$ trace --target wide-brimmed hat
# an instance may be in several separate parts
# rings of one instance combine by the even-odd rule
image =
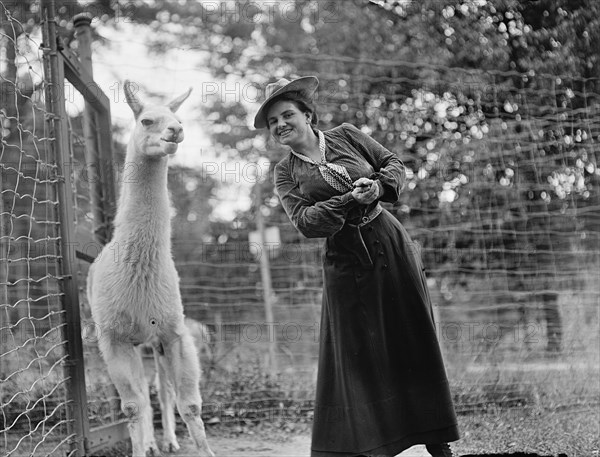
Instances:
[[[300,92],[305,99],[312,100],[316,89],[319,83],[318,79],[313,76],[306,76],[291,81],[285,78],[281,78],[277,82],[268,84],[265,89],[265,100],[261,105],[254,119],[254,126],[256,129],[267,127],[266,114],[265,110],[272,101],[283,94],[290,92]]]

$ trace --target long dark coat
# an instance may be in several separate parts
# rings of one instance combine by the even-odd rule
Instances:
[[[436,335],[432,309],[418,246],[397,219],[385,210],[371,221],[359,226],[378,204],[362,205],[354,200],[350,192],[340,193],[323,179],[316,165],[307,163],[291,153],[275,167],[276,188],[285,210],[295,227],[307,237],[327,237],[324,261],[324,284],[319,362],[312,442],[312,457],[351,456],[362,454],[394,455],[415,444],[433,444],[458,440],[458,428],[442,358]],[[383,190],[381,201],[396,202],[405,179],[405,167],[396,156],[351,124],[343,124],[324,133],[327,148],[326,157],[329,162],[345,166],[353,181],[364,176],[379,180]]]

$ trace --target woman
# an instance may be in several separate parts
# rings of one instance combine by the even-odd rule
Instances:
[[[452,457],[448,442],[458,439],[456,419],[443,363],[435,331],[432,309],[418,249],[397,219],[381,207],[379,201],[395,202],[406,178],[404,166],[396,156],[352,125],[345,124],[324,132],[317,129],[317,117],[312,100],[318,84],[317,78],[310,76],[290,81],[283,79],[267,86],[267,96],[253,121],[256,128],[268,128],[275,142],[290,147],[290,152],[275,168],[276,189],[285,210],[294,226],[307,237],[326,237],[324,261],[324,285],[318,374],[311,457],[348,456],[393,456],[415,444],[424,444],[434,457]]]

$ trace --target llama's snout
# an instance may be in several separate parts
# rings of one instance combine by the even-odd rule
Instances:
[[[183,127],[179,124],[172,124],[165,129],[161,138],[164,141],[171,143],[179,143],[183,141],[184,137]]]

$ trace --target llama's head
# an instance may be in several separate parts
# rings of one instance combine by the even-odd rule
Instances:
[[[163,157],[175,153],[179,144],[184,138],[183,128],[180,119],[175,113],[191,92],[191,88],[186,92],[165,105],[143,104],[136,94],[137,87],[129,81],[125,81],[124,90],[127,102],[134,114],[136,124],[130,141],[134,146],[136,153],[151,158]]]

